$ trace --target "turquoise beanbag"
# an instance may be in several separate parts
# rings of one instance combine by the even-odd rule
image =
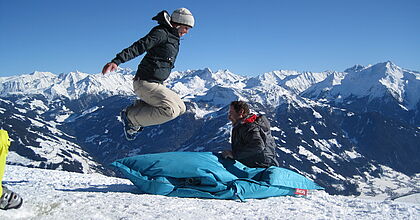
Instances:
[[[132,181],[143,193],[180,197],[212,198],[215,199],[229,199],[264,198],[277,196],[292,195],[303,190],[324,189],[317,184],[301,175],[290,170],[274,166],[267,168],[249,168],[237,161],[229,159],[223,159],[221,155],[209,152],[168,152],[164,153],[148,154],[120,159],[110,164],[122,171],[126,177]]]

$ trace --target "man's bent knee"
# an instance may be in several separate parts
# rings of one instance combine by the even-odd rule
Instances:
[[[186,111],[186,104],[185,106],[184,102],[181,102],[179,106],[180,110],[179,116],[180,115],[181,115],[185,113]]]
[[[173,106],[170,106],[166,107],[162,107],[161,110],[162,115],[166,117],[170,120],[175,118],[180,115],[180,113],[178,109],[177,111],[175,106],[175,109]]]

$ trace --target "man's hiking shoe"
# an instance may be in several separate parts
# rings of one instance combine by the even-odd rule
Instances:
[[[123,128],[126,139],[130,141],[135,139],[137,137],[138,133],[142,131],[143,129],[143,127],[139,126],[134,126],[129,120],[127,116],[126,109],[123,109],[120,114],[121,120],[121,121],[123,124]]]
[[[16,209],[20,208],[23,203],[23,199],[17,194],[14,192],[9,190],[5,187],[3,185],[3,193],[0,199],[0,209],[6,210],[9,209]]]

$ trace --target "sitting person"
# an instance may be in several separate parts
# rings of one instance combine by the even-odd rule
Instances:
[[[15,209],[20,208],[23,202],[22,198],[17,194],[3,186],[2,185],[2,180],[4,173],[6,162],[6,158],[8,153],[8,149],[10,145],[10,142],[9,137],[7,131],[0,129],[0,196],[1,194],[0,201],[0,209],[6,210],[9,209]]]
[[[270,124],[268,120],[265,116],[261,115],[250,114],[249,108],[247,103],[242,101],[233,101],[230,105],[228,116],[229,120],[231,121],[233,126],[232,130],[231,143],[232,150],[226,150],[221,153],[224,158],[230,158],[238,161],[251,168],[260,167],[264,168],[272,166],[278,166],[279,164],[276,158],[276,153],[275,151],[276,145],[270,131]]]

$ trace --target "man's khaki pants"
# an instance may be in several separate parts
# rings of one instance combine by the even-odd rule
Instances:
[[[182,114],[186,112],[186,107],[184,103],[176,93],[166,87],[162,84],[158,83],[150,82],[143,80],[135,80],[133,83],[134,92],[141,100],[136,101],[133,105],[127,108],[127,116],[133,125],[138,126],[146,127],[146,126],[162,124],[175,118]]]

